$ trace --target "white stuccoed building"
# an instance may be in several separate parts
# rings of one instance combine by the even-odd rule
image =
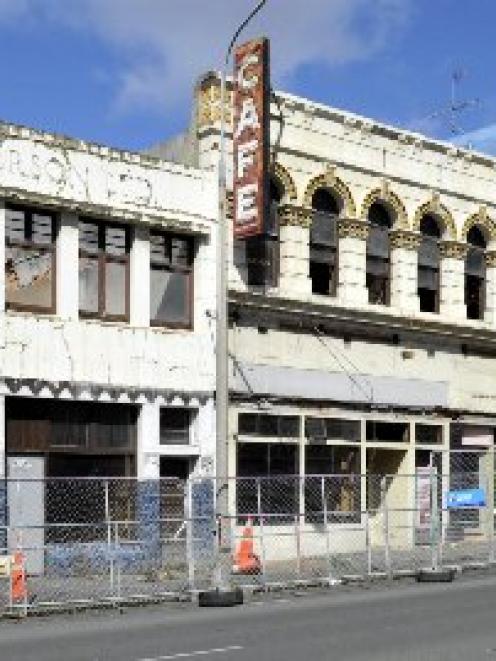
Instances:
[[[0,124],[0,244],[5,267],[0,285],[0,411],[5,424],[0,425],[0,471],[22,476],[128,476],[140,479],[213,473],[215,457],[215,416],[214,411],[215,237],[217,198],[215,176],[210,172],[168,163],[154,157],[131,153],[7,124]]]

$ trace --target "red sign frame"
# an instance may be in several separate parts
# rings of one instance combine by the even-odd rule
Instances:
[[[264,235],[268,226],[270,135],[270,105],[269,42],[265,37],[245,43],[236,49],[234,55],[233,149],[233,176],[234,218],[233,229],[235,239]]]

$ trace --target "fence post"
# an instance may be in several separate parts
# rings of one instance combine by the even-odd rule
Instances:
[[[431,490],[430,499],[431,503],[430,522],[431,552],[431,559],[432,569],[439,570],[439,564],[440,552],[439,545],[440,541],[439,530],[438,488],[437,472],[431,455],[430,466],[430,480]]]
[[[321,475],[321,491],[322,507],[324,527],[326,543],[326,552],[328,572],[328,578],[331,583],[334,580],[332,568],[332,561],[330,549],[329,529],[328,524],[328,515],[327,500],[325,490],[325,477]]]
[[[105,514],[105,518],[107,533],[107,550],[109,561],[109,579],[111,596],[113,596],[114,588],[114,554],[112,546],[112,528],[110,516],[109,491],[109,487],[108,480],[104,480],[104,492]]]
[[[295,530],[296,542],[297,564],[297,574],[298,578],[301,578],[301,550],[300,527],[300,515],[298,511],[295,516]]]
[[[122,601],[121,600],[121,559],[122,555],[120,552],[119,544],[120,546],[119,538],[118,521],[114,521],[114,540],[117,570],[116,574],[116,582],[117,592],[116,597],[118,602]]]
[[[192,478],[186,479],[186,505],[185,509],[186,527],[186,551],[188,571],[188,584],[190,590],[194,590],[195,584],[195,567],[194,550],[193,527],[193,523],[192,518],[193,514],[192,501]]]
[[[369,512],[368,509],[365,513],[365,536],[367,555],[367,572],[369,576],[372,574],[372,550],[370,528],[370,519]]]
[[[489,547],[488,552],[488,559],[491,564],[495,562],[494,535],[494,488],[493,469],[492,467],[487,476],[486,502],[487,518],[487,525],[488,543]]]
[[[387,476],[384,476],[381,480],[380,490],[381,502],[383,510],[383,527],[384,541],[385,565],[386,573],[389,579],[392,579],[392,572],[391,561],[389,531],[389,509],[387,501]]]
[[[260,548],[262,571],[262,580],[265,586],[266,582],[266,557],[265,550],[264,527],[262,504],[261,489],[261,482],[260,478],[256,478],[257,492],[257,509],[259,530],[260,542]]]

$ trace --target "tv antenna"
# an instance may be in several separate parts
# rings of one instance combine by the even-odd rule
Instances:
[[[472,108],[480,108],[482,104],[480,99],[476,98],[465,100],[459,100],[458,95],[458,89],[461,82],[467,75],[467,70],[462,67],[454,68],[451,74],[451,96],[449,104],[445,107],[428,115],[425,119],[431,119],[440,118],[445,120],[448,126],[451,135],[456,136],[463,132],[459,122],[459,116],[466,111]]]

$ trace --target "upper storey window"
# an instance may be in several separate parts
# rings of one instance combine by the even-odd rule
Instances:
[[[485,251],[487,244],[485,237],[481,229],[477,226],[473,226],[469,231],[467,237],[467,242],[469,246],[465,263],[465,302],[467,309],[467,319],[483,320],[484,316],[486,281]]]
[[[312,207],[313,211],[310,232],[310,260],[309,273],[312,283],[312,292],[318,294],[335,295],[337,283],[337,241],[336,222],[339,215],[339,206],[333,195],[325,189],[318,189],[314,194],[312,200]]]
[[[389,212],[381,202],[375,202],[369,207],[368,218],[370,225],[367,241],[366,266],[366,281],[369,303],[385,305],[389,305],[390,297],[390,246],[389,231],[392,226],[392,219]]]
[[[109,320],[127,321],[129,317],[129,258],[130,240],[129,227],[117,224],[82,220],[79,224],[79,308],[81,316],[98,318]]]
[[[150,237],[150,312],[152,325],[158,325],[191,328],[193,324],[192,318],[193,308],[193,238],[157,232],[151,232]]]
[[[270,211],[268,232],[264,235],[246,238],[246,256],[248,285],[276,287],[278,283],[279,271],[279,221],[278,208],[282,200],[283,194],[282,188],[275,179],[270,178]]]
[[[439,240],[441,237],[441,232],[438,221],[431,215],[424,215],[420,222],[420,232],[422,237],[418,255],[418,294],[420,306],[420,311],[435,313],[439,313],[440,271],[440,261]]]
[[[5,283],[6,307],[11,309],[50,313],[55,312],[55,220],[53,215],[44,211],[11,207],[6,209]]]

